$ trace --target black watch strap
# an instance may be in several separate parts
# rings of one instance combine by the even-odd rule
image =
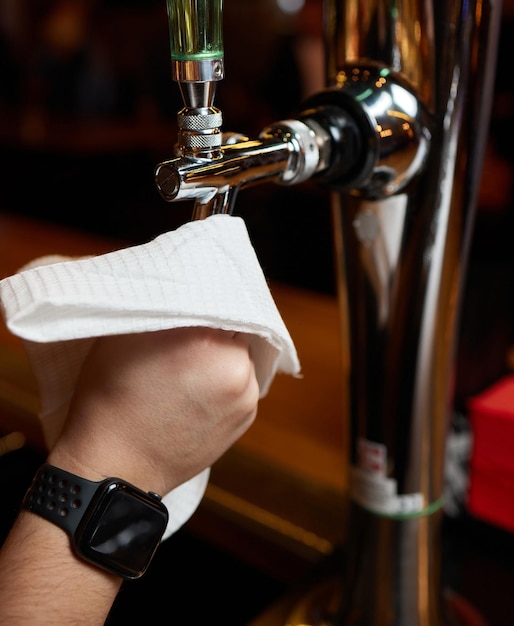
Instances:
[[[87,480],[56,467],[45,463],[39,469],[23,501],[23,507],[45,518],[63,529],[72,536],[76,530],[85,510],[91,501],[100,483]]]

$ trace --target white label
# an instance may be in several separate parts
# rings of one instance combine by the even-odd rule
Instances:
[[[363,439],[359,439],[358,444],[358,467],[352,467],[350,473],[350,487],[351,497],[358,503],[369,510],[381,514],[398,516],[414,514],[424,510],[424,499],[421,493],[404,494],[400,495],[397,492],[397,480],[386,477],[387,463],[387,448],[382,444]]]
[[[358,440],[357,447],[358,458],[357,463],[359,467],[370,472],[380,474],[384,476],[386,475],[387,465],[387,451],[385,445],[361,438]]]

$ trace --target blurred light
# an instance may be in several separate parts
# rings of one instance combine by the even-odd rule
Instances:
[[[0,438],[0,456],[9,452],[22,448],[25,444],[25,435],[20,432],[13,432]]]
[[[292,14],[297,13],[303,9],[306,0],[277,0],[277,5],[280,10],[285,13]]]

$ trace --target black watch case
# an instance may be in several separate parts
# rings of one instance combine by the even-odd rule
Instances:
[[[63,528],[70,536],[73,548],[78,556],[110,572],[126,579],[140,578],[147,569],[160,543],[168,522],[168,511],[157,494],[145,492],[118,478],[109,478],[100,482],[89,481],[49,465],[44,465],[37,474],[24,500],[24,507]]]

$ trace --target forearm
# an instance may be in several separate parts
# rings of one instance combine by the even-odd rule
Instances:
[[[46,519],[27,511],[22,510],[0,553],[0,626],[22,626],[45,625],[74,626],[83,624],[89,626],[100,626],[104,624],[121,585],[122,579],[78,557],[72,548],[70,538],[65,531]],[[86,466],[78,459],[84,442],[80,441],[73,445],[66,442],[57,444],[48,457],[49,463],[95,482],[110,476],[125,477],[143,489],[156,491],[152,478],[140,468],[134,457],[106,453],[97,444],[90,447]]]
[[[151,492],[164,495],[209,466],[248,428],[256,414],[259,391],[247,337],[210,329],[187,329],[101,338],[95,343],[83,367],[64,430],[48,457],[48,463],[55,467],[40,475],[41,485],[64,472],[74,474],[74,488],[84,489],[84,509],[79,499],[65,531],[60,525],[56,507],[52,522],[45,518],[49,514],[35,498],[31,505],[42,517],[30,511],[23,511],[0,552],[0,626],[27,626],[51,624],[101,626],[105,621],[121,585],[122,578],[104,571],[103,567],[130,578],[143,572],[166,521],[166,513],[155,497],[145,495]],[[98,504],[106,492],[92,485],[111,477],[121,479],[124,504],[131,499],[146,503],[131,512],[145,521],[154,535],[137,546],[127,544],[117,553],[100,553],[90,542],[96,531]],[[96,566],[76,556],[67,532],[79,538],[79,553],[96,559]],[[131,524],[133,518],[117,509],[116,527],[121,538],[124,530],[119,521]],[[107,507],[99,511],[100,518],[106,514]],[[107,518],[105,529],[112,528]],[[69,491],[60,494],[68,499]]]
[[[87,563],[75,556],[66,533],[46,520],[28,512],[21,512],[0,553],[1,584],[0,589],[0,624],[7,626],[51,625],[70,626],[103,624],[121,585],[121,579]]]

